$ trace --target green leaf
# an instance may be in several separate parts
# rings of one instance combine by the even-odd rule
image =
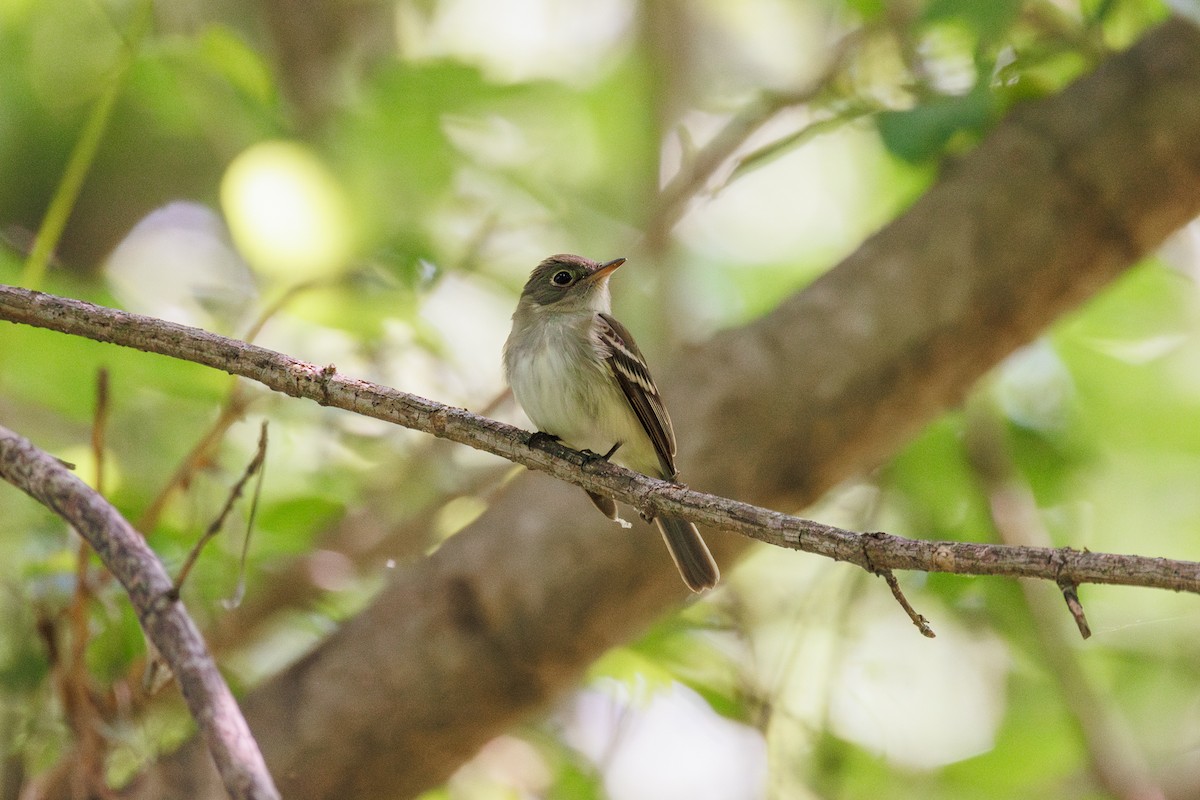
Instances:
[[[956,134],[962,133],[979,134],[992,119],[994,104],[993,97],[986,87],[978,86],[969,93],[959,96],[941,96],[910,109],[902,111],[886,111],[876,115],[877,125],[884,143],[890,152],[908,162],[917,163],[935,158],[943,152]]]
[[[270,69],[261,54],[255,51],[231,29],[220,25],[215,25],[208,28],[202,35],[199,42],[199,54],[212,70],[226,78],[230,84],[245,95],[264,105],[275,102],[275,83]]]

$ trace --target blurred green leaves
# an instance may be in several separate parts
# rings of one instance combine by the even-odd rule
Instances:
[[[884,111],[877,114],[877,123],[884,143],[890,152],[910,162],[921,162],[944,153],[960,134],[968,139],[958,145],[960,149],[967,142],[973,143],[993,119],[994,101],[992,94],[985,88],[977,87],[965,95],[936,97],[911,109],[900,111]]]
[[[1024,4],[1021,0],[994,0],[990,2],[977,2],[973,0],[932,0],[925,5],[918,21],[923,24],[954,23],[966,25],[978,36],[981,43],[988,43],[996,41],[1006,35],[1017,20]]]
[[[1078,15],[1049,3],[1003,0],[979,3],[972,0],[929,0],[907,19],[899,10],[895,16],[908,24],[895,29],[898,47],[911,72],[912,82],[905,87],[912,97],[908,107],[881,111],[876,117],[879,132],[889,152],[911,163],[925,162],[968,150],[1012,104],[1053,93],[1096,63],[1110,47],[1127,46],[1131,29],[1141,30],[1166,14],[1166,6],[1157,2],[1097,2]],[[971,65],[970,86],[961,85],[967,63]]]

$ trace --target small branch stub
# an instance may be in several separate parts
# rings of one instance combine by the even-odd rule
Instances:
[[[1083,639],[1090,639],[1091,631],[1083,607],[1078,595],[1078,585],[1068,580],[1059,580],[1058,584],[1068,608],[1074,620]]]
[[[925,617],[914,609],[907,599],[902,590],[892,570],[876,570],[875,574],[883,578],[887,583],[894,597],[908,615],[921,634],[927,638],[936,638],[936,634]]]
[[[935,638],[936,635],[929,624],[927,619],[910,604],[902,590],[897,579],[891,569],[878,567],[875,563],[869,551],[870,543],[886,539],[889,535],[879,532],[862,534],[861,538],[864,569],[884,579],[896,600],[901,606],[922,635],[928,638]]]

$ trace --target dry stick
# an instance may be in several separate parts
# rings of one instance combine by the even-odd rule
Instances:
[[[319,590],[308,575],[309,565],[304,559],[296,559],[281,572],[273,574],[266,584],[257,587],[248,604],[238,606],[238,615],[231,626],[220,625],[207,633],[210,647],[215,654],[238,646],[253,629],[280,608],[305,605]],[[440,494],[437,503],[428,503],[421,510],[394,523],[389,533],[363,546],[361,533],[356,527],[351,542],[342,541],[347,526],[344,519],[313,546],[317,549],[332,550],[345,553],[357,569],[386,553],[394,554],[395,546],[400,531],[431,530],[438,509],[452,499],[481,495],[501,482],[512,465],[506,465],[499,470],[489,469],[480,471],[463,484]],[[396,485],[405,485],[419,465],[427,464],[441,455],[448,441],[434,438],[405,457],[394,479]],[[488,416],[511,399],[511,390],[504,389],[488,401],[480,411],[482,415]],[[421,541],[410,551],[422,553],[429,543]]]
[[[230,492],[222,509],[189,553],[174,582],[174,592],[177,597],[201,552],[208,542],[218,534],[224,526],[225,522],[235,503],[240,498],[246,484],[262,467],[265,460],[267,445],[267,422],[263,421],[256,453]]]
[[[246,527],[239,559],[238,579],[234,597],[221,601],[227,609],[239,607],[245,593],[245,581],[248,552],[257,514],[260,506],[265,475],[265,460],[267,448],[267,431],[268,423],[263,420],[257,454],[248,471],[255,470],[257,475],[247,517]]]
[[[1078,585],[1068,580],[1059,580],[1058,585],[1068,609],[1072,616],[1083,639],[1090,639],[1091,631],[1081,601],[1078,595]]]
[[[226,790],[234,800],[278,800],[279,796],[259,749],[229,689],[206,650],[200,634],[180,602],[173,598],[173,583],[142,537],[111,505],[53,458],[16,433],[0,426],[0,476],[61,516],[83,536],[126,589],[144,630],[174,671],[190,711],[211,753]]]
[[[1066,642],[1055,611],[1057,603],[1048,587],[1021,581],[1021,587],[1045,661],[1058,684],[1063,701],[1076,722],[1095,777],[1108,793],[1121,800],[1162,800],[1166,794],[1157,784],[1127,724],[1117,708],[1093,687],[1092,678],[1082,669],[1076,652]],[[966,445],[968,457],[988,498],[993,520],[1000,537],[1007,542],[1049,542],[1050,538],[1041,521],[1030,486],[1023,482],[1008,450],[998,415],[979,399],[968,405]],[[1059,586],[1085,639],[1087,627],[1073,581],[1059,580]]]
[[[891,591],[894,598],[901,606],[922,635],[928,638],[936,638],[936,634],[925,617],[914,609],[907,599],[902,590],[897,579],[891,570],[883,569],[874,573],[884,578]]]
[[[671,484],[584,456],[550,441],[531,448],[528,432],[475,414],[372,383],[339,375],[333,366],[320,367],[270,350],[187,326],[20,288],[0,286],[0,318],[187,360],[255,380],[276,391],[394,423],[483,450],[582,487],[613,497],[651,515],[679,516],[699,524],[732,531],[769,544],[810,552],[869,569],[902,569],[974,575],[990,575],[1150,587],[1200,593],[1200,563],[1142,556],[1082,552],[1068,548],[1020,547],[962,542],[910,540],[880,532],[864,535]]]
[[[432,530],[439,512],[446,502],[463,497],[487,497],[487,492],[502,482],[504,475],[512,469],[510,464],[497,469],[483,470],[466,483],[438,496],[438,503],[427,503],[423,509],[392,524],[389,533],[363,547],[359,529],[345,519],[337,523],[324,539],[314,544],[314,550],[332,550],[346,554],[357,569],[385,555],[395,556],[400,533]],[[281,608],[303,606],[310,602],[321,590],[311,579],[309,561],[297,558],[281,572],[273,574],[265,584],[256,586],[248,601],[239,606],[237,616],[226,619],[207,634],[211,650],[217,654],[240,646],[245,643],[257,627]],[[402,542],[403,548],[401,555],[425,552],[430,542],[420,539]],[[434,439],[431,444],[446,445],[447,441]],[[434,452],[430,447],[419,452],[424,453]],[[403,485],[403,470],[397,485]],[[417,463],[415,454],[409,463]]]
[[[216,419],[187,454],[167,481],[137,519],[134,529],[143,534],[153,531],[175,492],[186,486],[196,472],[208,463],[226,433],[244,414],[250,403],[245,389],[235,378]],[[154,694],[167,683],[161,679],[168,671],[163,669],[163,658],[148,639],[144,658],[133,660],[125,676],[119,680],[129,687],[141,686],[141,693],[130,692],[130,697],[142,700]]]
[[[91,546],[81,537],[77,550],[74,588],[67,616],[70,641],[63,678],[64,708],[75,739],[75,747],[71,775],[72,786],[77,796],[105,795],[104,767],[107,745],[102,729],[103,718],[92,687],[86,661],[86,652],[90,637],[89,624],[89,608],[92,597],[90,560]],[[91,435],[91,445],[95,470],[95,492],[104,495],[104,475],[103,464],[109,407],[109,384],[107,370],[100,368],[96,380],[96,398]]]
[[[871,562],[870,555],[864,550],[865,557],[867,561],[867,571],[884,579],[888,586],[894,598],[903,609],[920,633],[927,638],[936,638],[936,635],[926,618],[916,610],[909,602],[892,570],[878,567]],[[862,536],[864,542],[879,534],[866,534]]]
[[[173,587],[173,597],[178,599],[186,580],[207,543],[221,531],[234,505],[241,495],[246,483],[257,473],[260,479],[256,487],[253,507],[257,507],[261,487],[262,467],[265,460],[267,441],[267,422],[263,420],[257,450],[241,477],[231,489],[224,506],[190,551],[175,579]],[[163,675],[165,671],[162,655],[151,646],[147,650],[142,682],[143,690],[147,695],[152,694],[165,683],[169,673]],[[253,511],[242,551],[237,592],[239,602],[244,586],[245,562],[253,520]]]

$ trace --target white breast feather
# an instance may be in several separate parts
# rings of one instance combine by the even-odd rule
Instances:
[[[565,445],[604,454],[617,442],[623,442],[613,460],[633,469],[651,474],[659,474],[658,463],[652,444],[609,371],[608,364],[593,351],[573,352],[563,342],[583,342],[583,337],[565,336],[567,326],[591,326],[593,317],[581,315],[564,315],[552,318],[537,343],[509,356],[508,364],[515,397],[530,419],[539,430],[558,436]]]

